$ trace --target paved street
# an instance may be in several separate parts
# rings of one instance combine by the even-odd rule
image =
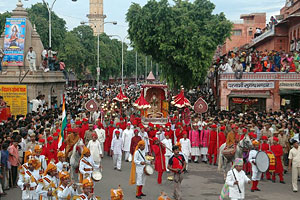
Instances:
[[[217,167],[204,164],[190,164],[190,169],[183,182],[183,200],[216,200],[223,185],[223,175],[216,172]],[[130,164],[123,161],[122,172],[116,171],[111,168],[112,160],[106,157],[103,162],[104,164],[104,176],[101,182],[96,184],[96,194],[101,196],[103,200],[108,200],[109,198],[111,188],[117,188],[119,184],[120,184],[124,191],[125,195],[125,200],[135,200],[135,186],[128,186],[130,168]],[[291,192],[290,175],[285,176],[287,184],[274,183],[265,181],[261,182],[259,186],[262,191],[253,193],[250,192],[250,184],[246,190],[246,199],[257,200],[267,200],[294,199],[299,198],[299,194]],[[144,191],[147,196],[142,199],[147,200],[156,200],[162,190],[172,195],[172,182],[168,181],[164,181],[160,187],[156,182],[156,174],[150,177],[147,177],[146,186]],[[21,199],[21,192],[18,188],[13,190],[9,190],[7,196],[0,198],[4,200]],[[164,179],[166,180],[167,174],[165,174]]]

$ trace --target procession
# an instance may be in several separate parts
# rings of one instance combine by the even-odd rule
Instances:
[[[300,35],[299,20],[300,0],[280,2],[275,9],[267,13],[268,9],[253,8],[250,14],[240,14],[240,20],[235,22],[232,9],[236,6],[232,1],[227,2],[231,8],[224,7],[225,3],[207,0],[184,1],[144,0],[140,2],[89,0],[89,3],[77,0],[67,1],[45,0],[34,2],[30,0],[16,0],[12,3],[4,0],[5,10],[0,2],[0,191],[0,199],[45,200],[132,200],[136,199],[153,200],[194,200],[297,199],[300,176],[300,134]],[[239,8],[251,7],[250,2],[242,2]],[[268,4],[267,0],[253,4],[257,6]]]

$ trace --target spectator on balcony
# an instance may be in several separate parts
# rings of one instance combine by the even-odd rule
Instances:
[[[271,16],[270,21],[270,27],[271,29],[278,23],[275,17],[273,16]]]
[[[236,79],[241,79],[243,74],[243,66],[240,61],[239,59],[235,65],[235,75]]]
[[[230,66],[226,59],[225,58],[224,63],[223,62],[220,66],[221,71],[227,73],[233,73],[232,67]]]
[[[54,64],[55,60],[54,55],[56,52],[51,50],[53,49],[50,47],[48,49],[48,53],[47,51],[48,55],[48,64],[50,71],[54,71]]]
[[[261,35],[262,33],[262,32],[261,28],[257,27],[256,30],[255,35],[254,33],[254,38],[255,38]]]
[[[298,74],[300,71],[300,62],[299,64],[300,61],[299,50],[294,52],[294,58],[295,70]]]

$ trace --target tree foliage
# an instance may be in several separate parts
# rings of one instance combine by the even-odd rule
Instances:
[[[129,24],[129,36],[135,48],[139,51],[147,55],[151,55],[153,59],[162,65],[162,72],[164,77],[171,86],[177,87],[181,85],[188,87],[201,83],[206,75],[207,70],[211,63],[213,55],[218,45],[224,43],[226,39],[230,34],[232,26],[231,22],[226,19],[224,13],[216,14],[211,14],[216,6],[208,0],[196,0],[192,2],[179,0],[174,0],[174,5],[170,5],[168,0],[149,0],[147,4],[142,7],[138,3],[133,3],[129,9],[126,18]]]
[[[5,12],[1,14],[0,12],[0,36],[1,36],[5,29],[6,18],[10,18],[11,17],[11,13],[9,12]]]
[[[38,32],[41,38],[42,42],[45,47],[49,47],[49,15],[47,7],[44,3],[39,3],[32,5],[32,7],[27,9],[29,19],[31,23],[36,25],[37,32]],[[52,37],[51,35],[52,43],[52,49],[56,49],[57,50],[59,49],[61,44],[65,38],[65,34],[67,33],[66,24],[65,20],[59,17],[53,12],[51,13],[52,29],[51,27],[52,33]]]

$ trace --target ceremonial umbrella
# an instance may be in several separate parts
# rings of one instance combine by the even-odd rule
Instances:
[[[184,88],[181,88],[181,92],[177,95],[173,97],[173,102],[172,100],[171,104],[179,108],[181,108],[191,106],[190,102],[184,95]]]
[[[144,97],[144,90],[141,90],[141,94],[139,98],[133,103],[133,106],[141,110],[145,110],[146,109],[151,108],[150,104],[148,103]]]
[[[120,92],[113,100],[120,102],[120,114],[122,114],[122,103],[125,102],[126,102],[130,99],[124,95],[122,91],[122,87],[120,87]]]

